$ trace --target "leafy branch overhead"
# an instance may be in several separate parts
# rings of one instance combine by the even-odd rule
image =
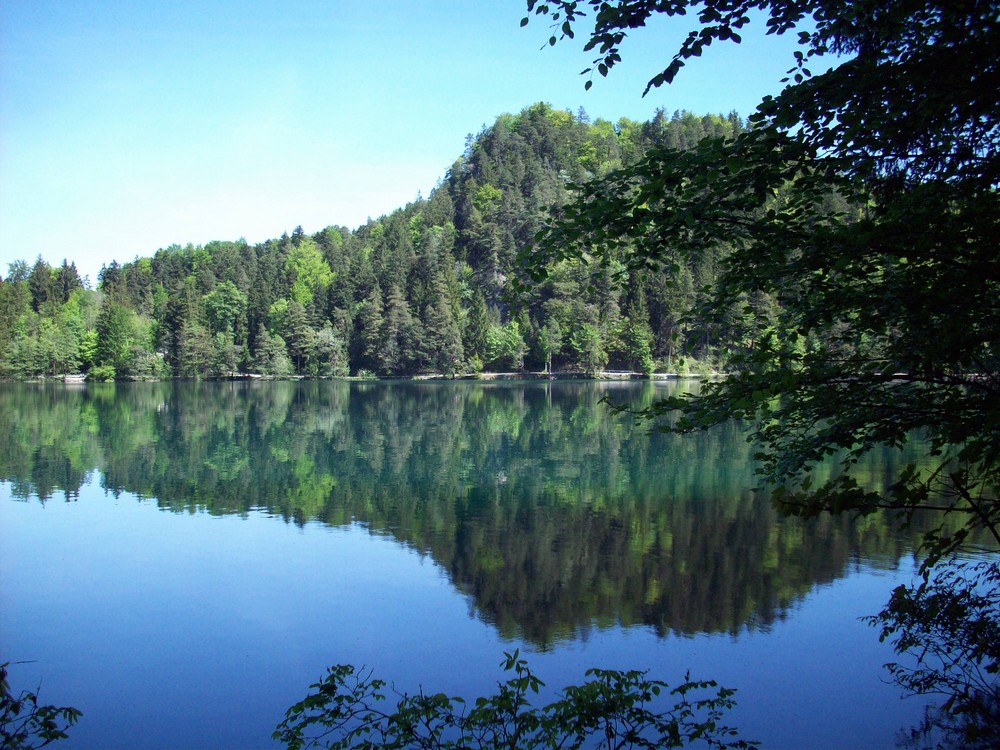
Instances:
[[[740,317],[745,333],[733,346],[724,379],[708,384],[698,398],[668,400],[641,414],[653,420],[672,419],[670,430],[687,431],[738,418],[751,421],[763,478],[782,508],[797,514],[890,507],[908,515],[923,507],[957,511],[968,517],[965,530],[930,538],[932,561],[982,530],[1000,544],[1000,375],[1000,218],[997,102],[1000,98],[1000,25],[992,2],[733,2],[529,2],[529,10],[553,20],[566,36],[585,22],[594,24],[586,48],[602,53],[600,73],[614,66],[627,35],[658,14],[678,16],[697,9],[698,24],[649,87],[672,81],[686,60],[701,54],[713,41],[739,41],[738,31],[764,12],[768,34],[796,33],[799,49],[783,90],[762,100],[747,129],[731,138],[704,139],[695,149],[654,148],[636,163],[584,184],[520,256],[535,284],[547,279],[553,264],[586,257],[628,273],[671,275],[713,252],[725,256],[704,304],[688,312],[721,323]],[[863,489],[850,473],[856,460],[878,444],[900,445],[919,431],[928,441],[927,461],[899,470],[884,493]],[[844,471],[819,487],[812,484],[811,470],[823,460],[837,460]]]
[[[602,76],[618,62],[627,37],[657,14],[679,17],[696,10],[697,24],[646,90],[674,80],[685,63],[718,41],[740,41],[739,30],[763,18],[769,34],[795,33],[798,44],[783,90],[763,99],[744,130],[732,137],[702,140],[695,149],[655,148],[630,165],[583,184],[519,256],[533,284],[546,284],[554,264],[589,259],[626,279],[638,274],[678,280],[683,270],[710,256],[718,258],[718,273],[688,315],[743,333],[729,340],[724,377],[707,383],[695,397],[668,399],[634,413],[664,429],[687,433],[738,419],[748,423],[763,489],[784,512],[800,516],[888,508],[906,522],[928,510],[964,519],[957,528],[938,527],[924,536],[923,584],[900,588],[875,622],[898,651],[916,656],[918,668],[891,667],[891,675],[907,690],[949,695],[932,723],[965,743],[996,740],[996,650],[980,648],[997,624],[995,563],[967,569],[945,557],[958,551],[978,553],[1000,549],[1000,129],[1000,22],[995,3],[978,0],[897,2],[829,0],[634,0],[542,3],[528,0],[528,11],[550,19],[564,37],[592,23],[585,49],[600,53],[594,64]],[[856,471],[860,459],[883,445],[901,447],[915,438],[926,447],[919,460],[887,467],[884,487],[865,485]]]
[[[684,16],[689,8],[701,4],[671,0],[656,2],[606,2],[602,0],[557,0],[550,2],[527,1],[527,12],[550,17],[554,29],[561,39],[573,39],[575,35],[573,25],[588,15],[587,4],[594,15],[594,27],[584,47],[585,52],[598,51],[599,55],[593,61],[593,66],[582,71],[585,76],[595,70],[605,77],[615,65],[621,62],[620,49],[630,30],[643,28],[653,15]],[[769,6],[774,13],[767,18],[768,33],[783,33],[795,27],[803,18],[806,12],[801,3],[727,2],[706,2],[698,15],[700,27],[690,32],[668,66],[649,81],[643,93],[644,97],[652,88],[671,83],[689,58],[699,56],[714,40],[741,42],[738,31],[750,22],[749,12]],[[557,36],[549,38],[549,45],[557,44]],[[521,20],[522,27],[529,23],[529,16]],[[592,86],[593,80],[585,82],[586,90]]]
[[[996,678],[1000,670],[1000,563],[967,560],[935,572],[914,589],[901,586],[894,591],[886,610],[868,619],[869,623],[880,628],[882,640],[891,641],[897,653],[909,653],[907,662],[886,665],[894,679],[911,694],[936,693],[946,697],[941,709],[959,716],[969,747],[995,747],[1000,738],[1000,685]],[[967,721],[964,717],[988,717],[988,722]]]

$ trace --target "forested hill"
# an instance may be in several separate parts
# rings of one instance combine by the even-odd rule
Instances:
[[[102,269],[97,290],[85,289],[72,262],[53,268],[43,261],[14,263],[0,286],[0,374],[14,378],[86,371],[92,378],[209,377],[239,372],[325,376],[370,373],[386,376],[434,373],[557,369],[594,372],[607,368],[647,371],[672,366],[683,348],[705,363],[738,333],[681,314],[697,307],[698,297],[715,276],[715,258],[705,258],[696,266],[682,265],[673,276],[653,275],[618,286],[609,282],[616,269],[564,260],[552,269],[546,282],[515,301],[508,293],[517,274],[516,251],[531,243],[549,208],[566,203],[573,185],[635,161],[653,146],[692,148],[703,136],[731,136],[742,128],[741,118],[657,112],[650,122],[611,122],[536,104],[515,115],[505,114],[472,139],[430,195],[354,230],[333,226],[311,236],[301,230],[254,246],[241,241],[170,247],[121,266],[113,262]]]

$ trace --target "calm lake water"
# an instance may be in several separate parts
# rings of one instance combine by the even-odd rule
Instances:
[[[401,690],[425,689],[472,697],[493,692],[503,652],[519,648],[550,689],[581,682],[588,667],[649,669],[654,677],[678,684],[686,673],[736,688],[739,706],[729,720],[766,748],[891,748],[897,732],[919,721],[924,703],[902,697],[880,668],[893,654],[858,617],[878,612],[896,583],[910,580],[918,528],[901,534],[884,518],[824,518],[812,523],[780,518],[752,490],[751,448],[736,427],[684,438],[649,433],[597,402],[604,396],[641,405],[685,384],[572,382],[276,383],[164,383],[73,387],[0,384],[0,660],[9,662],[13,687],[40,687],[43,701],[84,710],[65,748],[270,748],[273,727],[332,663],[366,665]],[[905,456],[886,453],[867,464],[874,483]]]

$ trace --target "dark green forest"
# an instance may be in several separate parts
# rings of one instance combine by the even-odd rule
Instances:
[[[566,371],[593,374],[608,369],[642,372],[719,368],[742,345],[741,312],[722,324],[696,313],[716,275],[719,257],[710,255],[677,266],[673,274],[641,274],[620,263],[576,258],[552,263],[546,282],[516,295],[511,293],[524,271],[516,264],[517,253],[531,246],[551,210],[565,205],[586,182],[637,162],[654,147],[691,149],[704,137],[732,138],[745,128],[740,117],[657,111],[649,122],[591,120],[582,109],[575,114],[538,103],[515,115],[504,114],[473,138],[430,195],[354,230],[333,225],[311,236],[298,229],[254,246],[241,240],[168,247],[121,265],[104,265],[92,290],[69,259],[54,268],[42,259],[12,263],[0,286],[0,376],[17,379],[85,372],[90,379],[207,378],[253,373],[269,376],[400,376],[481,372]],[[764,298],[753,302],[753,315],[771,315],[774,303]]]

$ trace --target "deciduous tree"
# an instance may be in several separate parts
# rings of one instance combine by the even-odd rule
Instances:
[[[623,261],[628,272],[677,276],[683,265],[718,253],[720,274],[702,309],[690,311],[712,330],[722,330],[740,316],[740,343],[729,353],[726,378],[707,384],[696,397],[671,399],[643,412],[647,418],[671,417],[670,430],[700,430],[736,418],[751,423],[763,486],[784,511],[798,515],[886,508],[908,519],[922,510],[946,510],[965,519],[963,527],[926,536],[928,565],[980,534],[1000,544],[1000,161],[1000,22],[995,3],[984,0],[732,0],[527,2],[529,9],[555,23],[551,44],[574,35],[588,12],[593,23],[585,48],[597,54],[586,87],[619,63],[627,35],[659,14],[677,17],[694,10],[697,20],[666,67],[651,78],[646,90],[675,80],[687,62],[738,36],[756,15],[772,34],[796,34],[799,43],[784,89],[762,100],[745,131],[730,138],[708,137],[690,151],[658,146],[636,163],[579,188],[578,196],[540,235],[521,261],[540,280],[554,261],[588,255],[607,265]],[[902,446],[917,433],[927,442],[923,460],[901,468],[883,487],[869,487],[854,472],[858,460],[878,445]],[[841,467],[830,479],[817,480],[817,466],[832,459]],[[753,314],[761,295],[776,301],[775,315]]]
[[[103,303],[97,321],[97,363],[113,368],[115,372],[124,372],[127,368],[132,346],[136,341],[134,333],[133,320],[134,314],[127,307],[107,297]]]

